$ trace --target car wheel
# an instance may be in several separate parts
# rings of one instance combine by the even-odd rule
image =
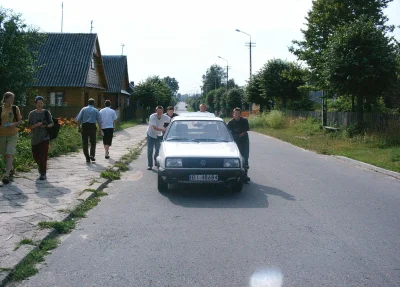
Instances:
[[[163,179],[161,175],[158,175],[158,179],[157,184],[158,182],[158,188],[159,192],[164,192],[168,190],[168,185]]]
[[[241,181],[236,182],[238,183],[233,183],[231,186],[231,190],[234,192],[241,192],[243,187],[243,182]]]

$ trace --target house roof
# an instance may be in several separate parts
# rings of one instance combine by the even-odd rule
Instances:
[[[91,59],[95,46],[98,34],[61,33],[46,33],[46,39],[43,45],[39,48],[38,65],[43,66],[39,71],[37,75],[38,81],[32,85],[36,87],[85,87]]]
[[[124,73],[127,72],[127,56],[103,56],[103,62],[106,76],[108,85],[107,93],[121,93],[129,95],[127,91],[121,89],[124,79]],[[128,74],[125,80],[128,81]]]

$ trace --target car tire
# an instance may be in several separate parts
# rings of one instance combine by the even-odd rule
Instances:
[[[168,184],[163,180],[162,176],[158,174],[158,181],[157,179],[158,187],[158,191],[160,192],[164,192],[168,191]]]
[[[241,181],[239,181],[236,183],[231,184],[231,190],[236,193],[239,192],[241,192],[243,187],[243,182]]]

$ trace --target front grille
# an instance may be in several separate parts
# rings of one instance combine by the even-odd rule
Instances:
[[[183,168],[223,168],[223,159],[213,158],[183,158]]]

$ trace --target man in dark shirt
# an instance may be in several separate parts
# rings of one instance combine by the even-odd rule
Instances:
[[[167,109],[167,113],[165,115],[169,116],[171,119],[171,121],[173,117],[174,119],[174,117],[179,115],[178,114],[174,112],[174,107],[172,106],[168,106]],[[169,125],[169,121],[168,123],[164,123],[164,128],[165,128]]]
[[[233,119],[229,120],[228,127],[231,132],[234,139],[244,160],[245,176],[245,182],[251,181],[247,174],[248,169],[249,167],[248,163],[249,153],[249,138],[248,134],[249,128],[249,124],[247,119],[241,116],[241,109],[236,107],[233,111]]]

